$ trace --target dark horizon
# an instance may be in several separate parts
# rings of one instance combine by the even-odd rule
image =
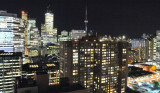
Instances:
[[[104,34],[111,35],[115,36],[123,34],[127,35],[129,37],[140,37],[144,33],[151,34],[155,34],[156,30],[160,29],[160,1],[158,0],[122,0],[92,0],[88,0],[88,5],[87,3],[88,9],[88,30],[92,30],[94,32],[98,32],[98,34]],[[5,10],[10,13],[17,13],[19,18],[22,10],[27,11],[30,18],[36,18],[37,22],[38,28],[40,28],[40,24],[44,22],[44,13],[47,11],[47,7],[50,3],[50,10],[53,11],[55,17],[54,18],[55,20],[54,25],[57,29],[58,27],[58,33],[60,33],[60,31],[65,30],[69,31],[73,29],[84,29],[85,9],[85,4],[86,0],[2,0],[0,4],[0,10]]]

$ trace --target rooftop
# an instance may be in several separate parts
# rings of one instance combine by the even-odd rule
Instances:
[[[132,72],[128,73],[128,77],[137,77],[147,75],[154,74],[152,72],[146,71],[134,71],[136,72]]]
[[[77,83],[75,84],[71,84],[67,86],[56,85],[52,86],[49,87],[49,92],[47,93],[63,93],[75,91],[86,89],[84,87]]]

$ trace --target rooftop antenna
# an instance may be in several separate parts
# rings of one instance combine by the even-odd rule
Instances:
[[[88,22],[87,15],[87,0],[86,0],[86,5],[85,14],[85,18],[84,22],[85,24],[85,30],[88,36],[87,26]]]
[[[47,12],[49,12],[50,4],[47,6]]]

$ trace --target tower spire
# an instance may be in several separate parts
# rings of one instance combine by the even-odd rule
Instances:
[[[85,15],[85,21],[84,19],[85,26],[85,30],[88,36],[88,34],[87,27],[88,29],[87,24],[88,24],[87,13],[87,0],[86,0],[86,4]]]
[[[50,4],[47,6],[47,12],[49,12]]]

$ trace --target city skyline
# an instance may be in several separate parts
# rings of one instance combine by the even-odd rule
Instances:
[[[115,0],[110,1],[98,0],[65,0],[35,0],[31,1],[19,0],[8,0],[0,2],[0,93],[63,93],[137,93],[160,93],[160,40],[159,19],[160,13],[156,11],[160,10],[159,1],[154,1],[148,0],[144,2],[136,0],[125,0],[121,1]]]
[[[88,13],[88,29],[93,31],[94,32],[98,32],[99,34],[103,34],[112,35],[116,36],[120,34],[125,34],[130,37],[140,37],[142,33],[152,34],[156,32],[159,28],[160,20],[159,18],[160,14],[158,11],[160,7],[159,5],[160,1],[156,0],[153,1],[149,0],[140,0],[142,1],[136,0],[125,0],[121,1],[117,0],[108,1],[102,0],[99,1],[95,0],[89,0],[87,1]],[[62,30],[66,30],[69,31],[73,29],[85,29],[85,23],[84,25],[85,15],[85,8],[86,0],[66,0],[68,1],[62,0],[33,0],[35,1],[28,0],[24,1],[18,0],[11,1],[13,0],[3,0],[0,4],[0,9],[2,10],[6,10],[9,12],[14,13],[18,13],[19,18],[21,15],[21,11],[23,10],[28,12],[29,17],[38,19],[37,20],[37,24],[39,29],[40,29],[40,24],[45,22],[44,21],[44,15],[47,10],[47,7],[50,6],[50,10],[54,13],[55,17],[55,27],[58,28],[58,32],[59,34]]]

